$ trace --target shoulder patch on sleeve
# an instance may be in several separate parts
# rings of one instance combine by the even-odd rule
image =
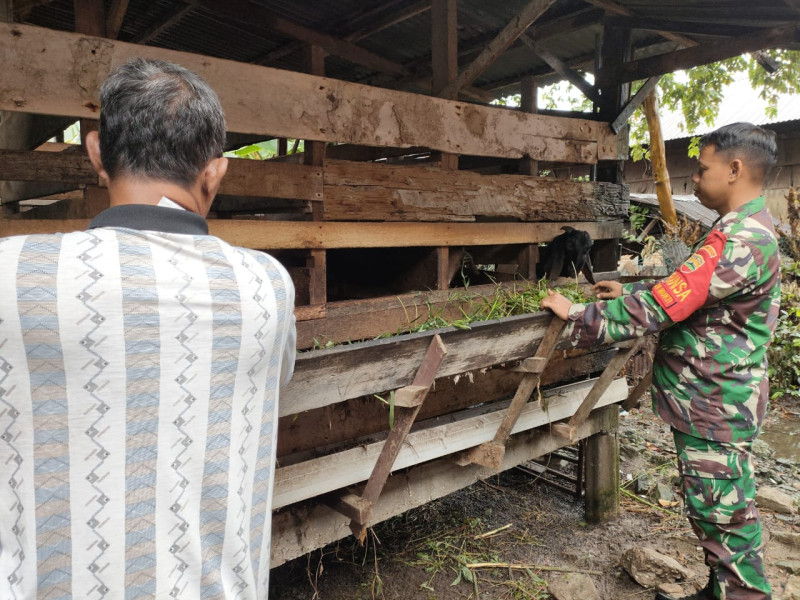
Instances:
[[[656,284],[652,289],[652,293],[656,301],[675,322],[684,320],[704,304],[708,296],[711,279],[717,264],[722,254],[727,238],[726,234],[714,229],[707,237],[702,247],[691,256],[674,272],[670,276]]]

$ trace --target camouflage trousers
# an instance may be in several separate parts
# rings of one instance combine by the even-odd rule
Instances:
[[[756,489],[751,449],[753,442],[724,443],[698,438],[673,429],[683,490],[686,513],[705,553],[706,563],[715,575],[715,598],[722,600],[770,600],[771,590],[764,571],[762,533],[759,515],[755,503]]]

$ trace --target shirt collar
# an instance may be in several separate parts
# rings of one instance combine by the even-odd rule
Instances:
[[[719,220],[719,224],[721,227],[734,222],[738,222],[764,209],[765,207],[765,196],[759,196],[759,197],[726,214]]]
[[[192,235],[208,235],[208,225],[205,219],[197,214],[186,210],[141,204],[128,204],[109,208],[100,213],[90,222],[88,229],[104,227],[122,228],[146,231]]]

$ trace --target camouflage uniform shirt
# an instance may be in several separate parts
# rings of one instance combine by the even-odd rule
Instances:
[[[766,351],[777,323],[780,299],[780,264],[776,236],[764,199],[760,197],[723,216],[695,247],[693,255],[665,280],[639,282],[623,286],[623,296],[614,300],[572,305],[567,332],[574,346],[583,347],[626,340],[660,332],[654,363],[653,384],[653,409],[671,427],[696,437],[722,442],[750,441],[757,435],[766,410],[768,391]]]

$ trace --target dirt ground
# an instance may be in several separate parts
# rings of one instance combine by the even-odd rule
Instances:
[[[686,594],[705,584],[707,573],[699,548],[678,503],[675,508],[660,508],[652,493],[660,483],[676,491],[677,474],[670,432],[652,413],[645,398],[643,409],[622,415],[620,429],[622,494],[619,519],[604,524],[590,525],[583,520],[583,502],[542,482],[542,477],[514,469],[376,526],[363,549],[348,538],[272,570],[270,598],[277,600],[357,600],[379,598],[387,600],[431,600],[548,599],[547,581],[565,572],[582,572],[592,579],[602,599],[651,599],[654,592],[639,585],[621,568],[620,557],[627,548],[646,545],[674,558],[697,574],[695,580],[682,585]],[[800,496],[799,463],[772,455],[762,448],[757,470],[760,485],[778,485]],[[774,541],[767,544],[766,563],[776,600],[780,600],[790,573],[777,565],[779,561],[798,557],[798,552]],[[761,511],[768,540],[777,531],[800,532],[800,516]],[[636,495],[636,481],[652,490],[646,499]],[[568,462],[551,456],[551,466],[574,470]],[[785,410],[772,410],[771,420],[785,419]],[[800,406],[788,411],[800,416]],[[493,563],[487,567],[469,566],[481,563]],[[512,569],[496,563],[516,565]]]

